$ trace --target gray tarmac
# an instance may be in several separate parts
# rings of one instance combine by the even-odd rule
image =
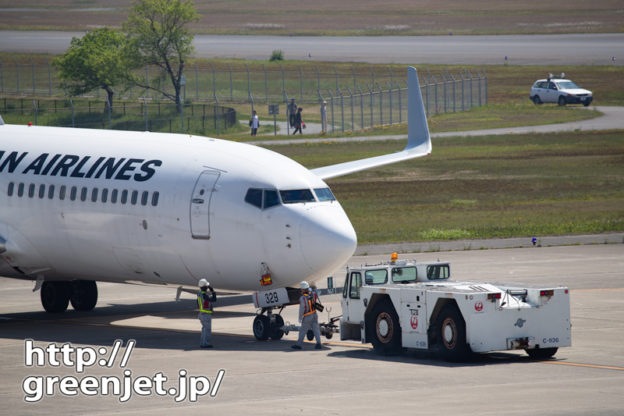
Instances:
[[[378,357],[367,344],[324,339],[324,350],[317,351],[308,343],[301,352],[290,349],[297,335],[291,333],[279,341],[258,342],[250,335],[254,309],[247,294],[221,294],[213,321],[214,350],[199,349],[199,328],[193,295],[183,294],[180,302],[174,302],[175,289],[115,284],[99,284],[100,296],[98,307],[90,313],[67,312],[56,316],[43,312],[32,282],[8,279],[0,279],[0,414],[129,414],[170,415],[184,412],[237,415],[355,415],[421,415],[613,415],[624,414],[624,244],[620,243],[504,249],[412,253],[400,254],[400,258],[451,261],[454,279],[567,286],[571,289],[572,347],[560,349],[553,361],[531,362],[523,352],[504,352],[483,354],[466,363],[446,363],[425,352],[409,351],[398,357]],[[68,378],[123,376],[123,370],[132,370],[131,378],[151,377],[160,372],[166,377],[165,388],[178,386],[178,381],[207,376],[213,389],[220,369],[225,371],[217,392],[200,396],[195,403],[186,398],[177,403],[173,395],[134,395],[124,402],[116,395],[64,396],[57,391],[35,403],[26,403],[22,382],[33,376]],[[36,348],[69,343],[74,347],[108,348],[100,362],[77,374],[74,365],[25,366],[25,339],[32,339]],[[387,260],[386,254],[352,257],[350,266]],[[332,316],[340,314],[339,294],[322,297]],[[125,343],[116,359],[110,361],[112,347],[117,338]],[[282,313],[287,322],[296,322],[296,308],[288,308]],[[334,272],[336,286],[342,284],[344,269]],[[126,367],[121,369],[121,354],[131,350]],[[133,351],[126,346],[129,340],[137,341]]]
[[[450,36],[389,36],[385,37],[365,36],[338,37],[326,36],[253,36],[227,35],[196,35],[194,39],[195,56],[203,58],[237,58],[257,60],[267,60],[274,49],[282,50],[287,59],[296,60],[383,63],[477,65],[507,64],[515,65],[624,65],[624,33],[607,34],[516,35]],[[67,49],[73,36],[82,36],[84,32],[32,31],[0,31],[0,51],[19,53],[40,53],[61,54]]]

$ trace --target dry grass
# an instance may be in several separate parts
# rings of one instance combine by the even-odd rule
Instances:
[[[622,32],[624,28],[622,21],[623,3],[617,0],[597,0],[590,2],[582,0],[553,0],[546,2],[534,0],[505,1],[487,0],[462,1],[458,0],[421,1],[399,0],[380,2],[376,0],[319,0],[311,2],[284,0],[259,1],[245,0],[195,0],[196,7],[203,19],[192,28],[199,33],[294,34],[374,35],[473,34],[530,33],[595,33]],[[0,29],[51,29],[82,30],[103,26],[119,26],[125,20],[132,1],[128,0],[55,1],[54,7],[43,1],[25,0],[17,3],[1,0]]]

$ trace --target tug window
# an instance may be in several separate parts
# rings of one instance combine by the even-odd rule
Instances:
[[[349,294],[349,298],[354,299],[359,299],[360,297],[360,287],[362,286],[361,275],[359,272],[355,272],[351,273],[351,282]]]
[[[383,284],[387,282],[387,269],[381,269],[379,270],[369,270],[365,272],[365,283],[369,285]]]
[[[397,283],[403,283],[416,282],[417,278],[417,271],[415,267],[396,267],[392,269],[392,282]]]
[[[427,278],[430,280],[437,280],[448,279],[450,276],[450,269],[449,265],[433,265],[427,267]]]

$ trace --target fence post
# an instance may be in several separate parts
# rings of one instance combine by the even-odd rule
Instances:
[[[230,87],[230,100],[233,101],[233,87],[232,70],[230,64],[228,63],[227,65],[229,73]]]
[[[49,59],[47,63],[48,71],[48,78],[49,92],[49,96],[52,96],[52,91],[51,74],[51,67]]]
[[[33,105],[33,109],[35,117],[34,118],[35,122],[34,123],[36,126],[38,123],[38,111],[35,98],[32,101]]]
[[[195,75],[196,93],[196,99],[199,99],[199,83],[198,68],[196,64],[195,66]]]
[[[315,65],[317,73],[317,88],[318,96],[322,98],[321,92],[320,79],[320,71],[317,65]]]
[[[112,106],[108,96],[107,94],[106,100],[109,123],[109,129],[112,129]]]
[[[383,120],[383,91],[380,85],[378,83],[379,93],[380,94],[379,101],[380,119],[380,123],[381,127],[384,123]]]
[[[331,91],[332,90],[328,90],[331,100],[331,109],[332,123],[331,121],[332,128],[332,132],[336,131],[335,130],[335,125],[334,120],[335,122],[334,113],[334,97]]]
[[[336,91],[340,90],[339,89],[338,75],[336,67],[334,65],[333,70],[334,68],[335,79]]]
[[[353,131],[355,130],[354,121],[354,105],[353,101],[354,99],[352,91],[347,87],[347,89],[350,95],[351,105],[351,129],[349,130]]]
[[[299,66],[299,72],[300,78],[299,76],[300,86],[300,100],[303,100],[303,73],[301,65],[297,65]]]
[[[338,87],[337,92],[340,96],[341,114],[341,131],[343,132],[345,131],[344,126],[344,104],[342,91],[341,91]]]
[[[488,103],[488,84],[487,73],[484,69],[485,90],[485,104],[487,107]]]
[[[149,85],[149,79],[148,66],[146,63],[145,70],[145,85]],[[147,87],[145,90],[145,97],[148,98],[149,98],[149,90]]]
[[[17,62],[18,61],[14,59],[16,70],[17,89],[16,93],[17,93],[18,96],[20,93],[20,76],[19,67]]]
[[[34,97],[36,94],[36,89],[35,84],[36,86],[35,71],[35,65],[33,60],[32,58],[30,59],[31,63],[31,68],[32,86],[32,91]]]
[[[265,100],[267,104],[269,103],[268,86],[268,76],[265,65],[263,64],[262,63],[263,73],[264,71],[265,89]]]
[[[364,114],[363,97],[363,93],[359,86],[357,88],[359,92],[360,96],[360,101],[361,117],[361,121],[360,128],[363,129],[364,127]]]
[[[390,108],[389,115],[389,124],[393,124],[393,108],[392,89],[392,85],[393,84],[389,83],[389,110]],[[388,81],[387,84],[388,86]]]
[[[215,95],[214,97],[216,105],[215,108],[215,115],[217,130],[217,135],[221,134],[220,133],[220,123],[219,104],[217,96]]]
[[[74,106],[73,101],[74,100],[70,99],[71,110],[72,128],[76,127],[75,126],[75,119]]]
[[[284,70],[282,64],[280,64],[280,67],[282,79],[282,90],[285,96],[287,95],[285,87],[285,77]]]
[[[370,87],[371,86],[367,85],[367,88],[369,92],[370,102],[370,114],[371,122],[370,126],[373,127],[374,123],[374,99],[373,92]]]
[[[145,97],[143,98],[144,104],[144,109],[145,127],[145,131],[149,131],[148,117],[147,104],[147,98]]]
[[[247,73],[248,89],[248,99],[250,98],[252,94],[251,95],[250,79],[250,75],[249,68],[247,64],[245,64],[246,69]],[[253,109],[253,104],[252,107]]]
[[[3,71],[2,60],[0,60],[0,92],[3,93],[4,93],[4,76]]]
[[[353,86],[354,92],[357,88],[357,77],[355,69],[355,68],[352,64],[353,81]]]

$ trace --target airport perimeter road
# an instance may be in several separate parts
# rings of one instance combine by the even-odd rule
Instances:
[[[203,58],[219,57],[264,60],[269,58],[273,50],[282,50],[287,59],[303,60],[383,63],[487,65],[508,63],[514,65],[624,65],[624,33],[612,34],[519,35],[479,36],[413,36],[361,37],[301,36],[297,37],[275,36],[195,35],[195,56]],[[72,36],[82,36],[79,32],[11,31],[0,31],[0,51],[19,53],[44,53],[61,54],[69,47]]]
[[[317,352],[307,343],[302,352],[290,349],[296,334],[291,333],[281,341],[256,342],[249,334],[254,311],[252,305],[240,303],[250,296],[221,295],[213,321],[215,350],[198,349],[199,329],[193,296],[185,293],[179,303],[173,301],[175,290],[127,285],[100,284],[100,305],[91,313],[67,312],[58,316],[42,313],[37,294],[31,292],[32,282],[0,279],[0,401],[3,414],[94,414],[172,415],[184,412],[223,415],[460,415],[615,415],[624,413],[624,243],[580,246],[424,253],[415,255],[420,261],[435,260],[451,261],[454,278],[549,285],[558,284],[570,286],[573,347],[560,349],[553,361],[531,362],[523,352],[489,353],[466,363],[446,363],[424,353],[408,352],[398,357],[380,357],[359,342],[324,341],[326,349]],[[70,343],[72,347],[91,347],[98,357],[79,374],[72,364],[25,367],[25,339],[32,339],[35,347],[47,348]],[[120,364],[128,351],[125,380],[134,380],[135,393],[125,399],[113,394],[102,396],[100,387],[92,387],[104,377],[125,376]],[[180,380],[197,390],[201,380],[210,382],[215,395],[203,394],[193,403],[178,393]],[[33,403],[24,402],[24,396],[36,397],[38,377],[58,378],[53,394]],[[62,396],[58,391],[60,382],[69,391],[74,378],[86,384],[95,395]],[[334,316],[340,314],[339,295],[324,296],[324,302]],[[388,256],[353,257],[351,265],[376,262]],[[165,395],[149,394],[141,396],[135,391],[154,392],[158,381],[147,388],[149,382],[167,377],[160,385]],[[296,321],[296,308],[287,308],[283,314],[287,322]],[[115,339],[125,342],[114,360],[110,360]],[[342,284],[344,270],[336,271],[336,284]],[[137,340],[133,351],[124,345],[130,340]],[[81,350],[82,359],[90,359],[85,350]]]

